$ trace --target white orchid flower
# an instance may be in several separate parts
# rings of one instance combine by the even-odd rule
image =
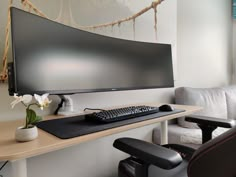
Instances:
[[[32,95],[23,95],[22,103],[23,102],[25,104],[29,104],[32,100],[33,96],[32,98]]]
[[[15,92],[14,95],[15,100],[12,102],[11,101],[11,106],[13,109],[15,105],[22,101],[23,97],[24,96],[17,96],[17,95]]]
[[[49,94],[47,93],[45,94],[42,95],[42,96],[35,94],[34,95],[34,96],[37,101],[39,105],[41,110],[43,110],[44,107],[48,107],[48,106],[52,101],[48,99]]]
[[[24,102],[22,103],[27,104],[31,102],[32,100],[32,96],[30,95],[17,96],[17,95],[15,92],[14,95],[15,100],[12,102],[11,101],[11,106],[13,109],[15,105],[21,102]]]

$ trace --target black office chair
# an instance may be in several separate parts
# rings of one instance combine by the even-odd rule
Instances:
[[[197,150],[177,144],[169,144],[162,146],[153,144],[139,140],[130,138],[121,138],[114,141],[114,147],[131,155],[131,157],[121,161],[119,164],[119,177],[236,177],[236,131],[235,122],[226,120],[214,119],[207,117],[201,118],[203,117],[190,117],[186,119],[189,121],[198,123],[202,130],[205,143]],[[227,128],[234,127],[228,131],[212,140],[205,142],[211,138],[210,133],[218,126]]]

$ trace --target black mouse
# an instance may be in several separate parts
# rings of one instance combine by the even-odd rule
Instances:
[[[174,111],[174,109],[171,105],[165,104],[163,106],[162,104],[159,108],[159,110],[164,112],[169,111]]]

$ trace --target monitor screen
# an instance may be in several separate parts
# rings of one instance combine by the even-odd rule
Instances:
[[[73,28],[38,16],[15,8],[11,8],[11,13],[13,60],[14,77],[10,79],[14,86],[10,92],[13,93],[24,94],[43,93],[47,92],[51,94],[66,94],[92,92],[122,90],[143,89],[154,88],[173,87],[173,75],[172,62],[171,45],[167,44],[162,44],[132,41],[104,36]]]

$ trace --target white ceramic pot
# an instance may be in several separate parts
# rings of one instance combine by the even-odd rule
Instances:
[[[34,127],[28,128],[26,129],[22,127],[18,127],[16,130],[15,135],[15,139],[18,141],[22,142],[31,141],[37,138],[38,136],[38,130],[36,126],[32,126]]]

